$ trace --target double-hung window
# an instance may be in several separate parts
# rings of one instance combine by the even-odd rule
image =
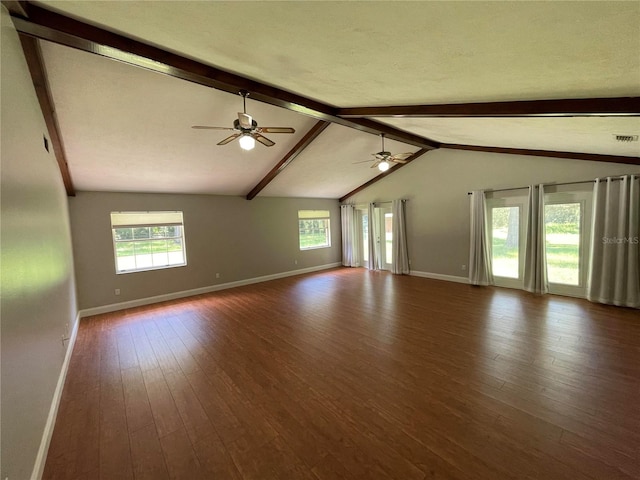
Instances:
[[[186,265],[186,256],[183,219],[182,211],[162,211],[160,212],[111,212],[111,221],[116,273],[125,273],[182,266]]]
[[[298,210],[299,232],[299,240],[300,250],[305,250],[319,248],[331,247],[330,222],[330,212],[327,210]]]

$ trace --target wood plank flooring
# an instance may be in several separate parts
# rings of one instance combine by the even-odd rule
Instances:
[[[536,296],[516,290],[478,287],[357,269],[336,269],[82,319],[44,472],[44,479],[232,479],[302,479],[325,480],[352,479],[623,479],[640,478],[640,312],[556,296]]]

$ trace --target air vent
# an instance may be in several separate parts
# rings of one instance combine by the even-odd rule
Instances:
[[[637,142],[639,138],[638,135],[614,135],[615,140],[621,142]]]

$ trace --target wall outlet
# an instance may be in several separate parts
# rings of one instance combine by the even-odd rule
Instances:
[[[465,264],[461,265],[461,270],[466,271],[467,267],[467,265],[463,265]]]
[[[297,259],[295,259],[294,262],[295,265],[299,264],[298,263]]]
[[[220,278],[220,273],[216,273],[216,278]]]
[[[121,292],[119,288],[117,288],[114,293],[116,294],[114,295],[120,295]]]

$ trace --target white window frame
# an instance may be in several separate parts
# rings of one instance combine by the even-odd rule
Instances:
[[[300,251],[315,250],[315,249],[330,248],[331,246],[330,210],[320,210],[304,209],[302,210],[298,210],[298,238]],[[308,221],[311,220],[317,220],[326,221],[326,244],[309,246],[302,246],[301,227],[300,221]]]
[[[186,243],[183,218],[183,213],[179,211],[132,212],[111,212],[111,229],[115,270],[116,274],[126,274],[146,271],[166,269],[186,266],[187,262]],[[128,269],[119,269],[117,247],[118,243],[130,242],[131,243],[140,243],[157,240],[175,240],[180,238],[182,247],[182,263],[172,263]],[[180,236],[151,237],[143,239],[135,239],[117,240],[116,235],[116,229],[139,228],[145,228],[148,227],[179,227]],[[167,251],[167,261],[169,258],[169,251]],[[134,252],[134,262],[137,257]]]

